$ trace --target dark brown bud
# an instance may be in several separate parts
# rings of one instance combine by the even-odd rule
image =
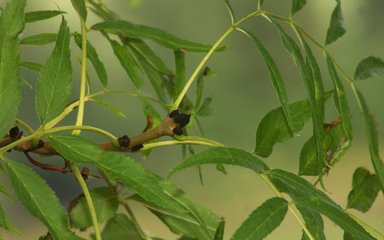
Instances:
[[[138,151],[144,147],[142,144],[138,144],[140,145],[135,145],[137,146],[132,147],[132,151],[134,152]]]
[[[174,122],[178,123],[181,128],[182,128],[188,124],[190,120],[190,115],[186,114],[179,114],[173,118]]]
[[[15,139],[19,137],[20,130],[19,129],[17,126],[14,127],[9,130],[9,136],[13,139]]]
[[[170,119],[171,118],[175,118],[174,117],[180,114],[179,111],[180,110],[175,110],[173,111],[169,114]]]
[[[179,136],[181,136],[183,133],[183,129],[180,127],[176,127],[173,129],[173,133]]]
[[[125,148],[129,147],[130,142],[130,138],[126,135],[123,136],[118,138],[118,142],[120,146],[121,147]]]

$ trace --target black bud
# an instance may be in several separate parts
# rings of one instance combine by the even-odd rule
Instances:
[[[181,128],[185,126],[189,123],[190,119],[190,115],[186,114],[180,114],[178,115],[173,118],[174,122],[178,123]]]
[[[9,130],[9,136],[14,139],[17,138],[18,138],[20,132],[18,127],[16,126],[12,128]]]
[[[180,127],[176,127],[173,129],[173,133],[179,136],[181,136],[183,133],[183,129]]]
[[[89,175],[89,169],[87,167],[83,167],[81,171],[82,178],[86,181],[88,179]]]
[[[40,139],[39,138],[38,146],[37,144],[36,148],[39,148],[44,147],[44,141]]]
[[[137,145],[133,147],[132,148],[133,153],[134,152],[138,151],[145,146],[141,145],[143,144],[138,144],[140,145]]]
[[[175,110],[173,111],[169,114],[170,119],[171,118],[175,118],[174,117],[180,114],[179,111],[180,110]]]
[[[130,138],[126,135],[123,136],[118,138],[118,142],[120,146],[125,148],[129,146],[130,142]]]

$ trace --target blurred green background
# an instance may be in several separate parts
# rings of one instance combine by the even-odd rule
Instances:
[[[222,143],[252,151],[255,144],[255,135],[258,123],[267,112],[278,105],[265,65],[253,43],[239,33],[234,33],[224,43],[230,47],[227,51],[214,54],[207,65],[218,75],[207,79],[205,93],[213,98],[212,107],[214,111],[212,116],[201,119],[207,136]],[[161,28],[180,37],[199,42],[214,43],[230,25],[230,18],[222,0],[177,0],[157,1],[135,0],[116,0],[104,2],[122,18],[138,23]],[[228,239],[247,216],[264,201],[274,195],[259,177],[250,171],[235,167],[227,167],[227,176],[220,173],[212,166],[203,166],[204,185],[200,184],[198,173],[193,169],[176,174],[171,180],[188,193],[192,199],[211,209],[226,220],[226,239]],[[329,47],[330,51],[351,77],[360,59],[371,55],[384,58],[384,36],[383,17],[384,2],[379,0],[343,1],[342,6],[348,33]],[[360,165],[372,170],[361,117],[349,87],[346,85],[351,105],[355,139],[351,149],[325,179],[329,196],[344,207],[351,186],[353,170]],[[87,104],[85,124],[103,128],[119,136],[124,134],[135,135],[143,130],[145,122],[140,103],[137,99],[125,96],[109,96],[108,100],[126,114],[128,118],[119,118],[104,108],[93,103]],[[304,86],[290,58],[284,49],[273,26],[264,19],[258,18],[245,23],[246,28],[252,30],[263,42],[276,60],[285,79],[291,102],[305,97]],[[324,43],[331,13],[336,1],[323,1],[311,1],[293,18],[319,42]],[[10,200],[2,196],[1,201],[10,219],[22,232],[20,236],[0,230],[0,235],[5,239],[37,239],[46,229],[23,209],[13,195]],[[133,86],[115,58],[109,45],[98,32],[89,32],[89,39],[96,46],[100,57],[106,65],[109,76],[109,89],[134,90]],[[270,166],[294,172],[298,171],[298,158],[301,146],[311,136],[311,127],[308,123],[301,135],[286,143],[277,145],[272,155],[266,160]],[[383,76],[357,83],[375,116],[381,139],[384,139]],[[180,147],[168,147],[154,150],[148,159],[144,159],[138,154],[129,155],[159,175],[165,175],[171,167],[182,160]],[[60,197],[64,205],[81,193],[71,174],[64,175],[36,169],[50,184]],[[69,1],[57,0],[53,1],[28,1],[27,10],[58,9],[65,11],[71,30],[79,32],[79,21]],[[176,239],[162,224],[145,209],[134,204],[138,218],[150,235],[171,239]],[[282,225],[266,239],[300,239],[301,229],[289,212]],[[23,97],[19,117],[35,127],[39,127],[34,108],[34,96],[32,90],[23,85]],[[380,193],[371,211],[364,215],[351,211],[365,221],[380,230],[384,231],[384,198]],[[52,48],[53,44],[46,46],[22,46],[22,60],[44,63]],[[57,32],[61,18],[28,24],[23,36],[46,32]],[[263,8],[285,16],[289,14],[291,1],[267,0]],[[257,1],[232,1],[237,17],[241,17],[256,9]],[[72,51],[75,87],[72,99],[78,96],[77,86],[80,77],[79,68],[80,50],[72,43]],[[187,52],[187,77],[191,73],[204,55]],[[342,231],[330,221],[326,221],[326,234],[329,239],[342,239]],[[165,60],[170,68],[174,69],[173,52],[150,43]],[[320,61],[326,88],[332,87],[323,61]],[[91,66],[89,71],[94,90],[101,88]],[[334,106],[329,104],[326,114],[328,122],[335,118]],[[23,70],[23,76],[33,84],[37,75]],[[88,21],[88,27],[101,20],[91,16]],[[14,153],[11,158],[26,161],[19,153]],[[147,83],[142,92],[154,95]],[[91,179],[90,186],[98,186],[102,181]],[[73,114],[64,123],[74,124]],[[321,53],[313,48],[320,60]],[[1,7],[8,1],[0,0]],[[380,144],[383,153],[384,147]]]

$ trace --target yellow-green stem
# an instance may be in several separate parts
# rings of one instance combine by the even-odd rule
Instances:
[[[189,144],[202,145],[206,146],[215,147],[224,146],[224,145],[218,142],[212,140],[199,137],[187,136],[181,138],[181,137],[176,140],[163,141],[150,143],[144,145],[144,147],[140,150],[146,150],[159,147],[171,146],[181,144]]]

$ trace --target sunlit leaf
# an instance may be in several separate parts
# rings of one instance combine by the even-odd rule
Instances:
[[[87,57],[91,62],[92,63],[97,74],[103,86],[106,87],[108,83],[108,77],[106,69],[103,63],[99,58],[96,50],[94,46],[88,41],[87,42]],[[82,48],[82,37],[79,33],[74,33],[74,37],[75,41],[78,46],[78,47]]]
[[[42,33],[44,34],[39,34],[23,38],[20,43],[22,44],[31,45],[43,45],[51,43],[56,41],[57,35],[56,33]]]
[[[71,0],[72,4],[76,11],[83,21],[85,21],[87,17],[87,10],[85,5],[85,1],[83,0]]]
[[[262,240],[269,234],[277,227],[278,227],[283,220],[287,212],[288,208],[288,203],[285,199],[281,198],[272,198],[265,202],[253,212],[250,215],[245,222],[243,222],[239,229],[235,233],[230,240],[244,240],[242,239]]]
[[[90,190],[90,192],[93,203],[96,207],[95,207],[98,223],[103,223],[107,221],[115,215],[119,204],[116,196],[111,188],[105,187],[101,187]],[[88,206],[85,197],[81,196],[80,198],[74,200],[70,209],[69,214],[71,226],[81,229],[85,229],[92,226],[92,220],[90,216]]]
[[[250,153],[243,150],[234,148],[226,147],[214,147],[216,148],[211,148],[190,156],[181,163],[175,166],[168,174],[171,175],[178,171],[194,166],[197,166],[207,164],[226,164],[239,166],[247,168],[259,173],[264,171],[268,168],[261,159],[254,155]]]
[[[198,52],[202,51],[204,52],[208,51],[212,47],[209,45],[201,44],[182,39],[179,38],[160,29],[142,25],[138,25],[127,21],[119,20],[121,21],[107,21],[95,24],[91,28],[95,30],[101,30],[113,34],[124,34],[129,37],[143,39],[149,39],[154,41],[166,47],[176,50],[185,50],[194,52],[194,51]],[[219,50],[223,50],[223,48],[219,48]]]
[[[327,217],[344,230],[349,232],[359,239],[370,240],[374,240],[374,238],[361,226],[347,214],[346,214],[342,208],[326,195],[304,179],[294,174],[278,169],[273,169],[265,172],[272,183],[276,186],[279,191],[287,193],[292,199],[297,206],[310,209]]]
[[[122,214],[116,214],[115,216],[108,221],[104,228],[102,232],[102,237],[103,239],[124,240],[142,240],[142,238],[139,233],[135,226],[132,222],[126,215]]]
[[[362,212],[366,212],[370,209],[380,190],[380,185],[377,176],[372,174],[364,168],[360,167],[355,170],[353,176],[352,189],[349,194],[348,199],[347,208],[352,208],[358,210]]]
[[[56,10],[43,10],[45,11],[40,11],[26,12],[25,15],[25,22],[28,23],[43,20],[51,18],[65,13],[65,12],[60,11]]]
[[[19,47],[19,41],[18,37],[24,28],[24,8],[26,4],[26,0],[21,0],[19,1],[10,1],[3,10],[0,17],[0,110],[1,108],[0,117],[0,136],[2,136],[13,126],[18,111],[20,100],[20,86],[19,63],[19,58],[20,54]]]
[[[76,236],[70,231],[67,216],[62,205],[61,205],[59,200],[53,191],[44,180],[31,169],[19,163],[14,162],[10,160],[6,160],[9,176],[11,180],[13,188],[21,202],[28,210],[28,211],[46,225],[54,239],[63,239],[73,240],[82,238]]]
[[[186,82],[186,73],[185,58],[185,54],[183,51],[179,51],[178,49],[178,51],[174,51],[175,65],[176,68],[174,82],[175,80],[175,94],[174,98],[176,98],[182,90],[183,89]]]
[[[67,25],[66,21],[63,17],[55,46],[50,56],[40,70],[37,80],[35,106],[41,123],[44,124],[51,120],[63,111],[65,106],[67,103],[67,97],[69,96],[72,82],[72,69],[70,59],[69,41],[70,37],[69,29]]]
[[[292,15],[293,15],[300,10],[306,5],[306,0],[292,0],[291,16]]]
[[[360,61],[355,71],[354,75],[354,79],[357,80],[363,80],[368,78],[377,76],[384,73],[384,63],[382,59],[376,57],[370,56]]]
[[[327,45],[333,42],[346,33],[346,29],[345,27],[344,20],[341,7],[341,2],[342,1],[338,0],[335,8],[333,12],[332,11],[331,19],[327,32],[325,44]]]

